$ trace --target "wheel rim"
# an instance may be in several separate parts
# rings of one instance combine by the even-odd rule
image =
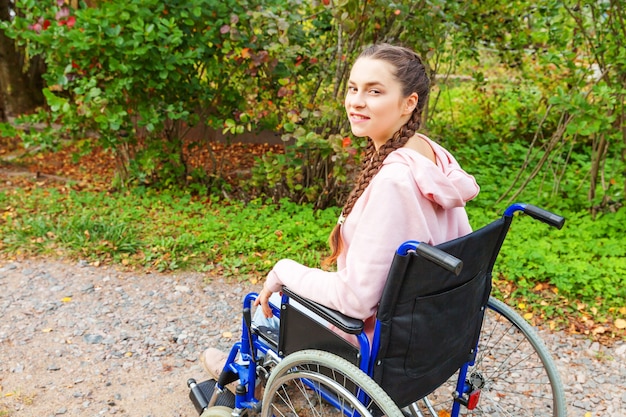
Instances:
[[[273,370],[265,390],[263,405],[262,416],[290,417],[295,416],[306,417],[341,416],[339,409],[346,416],[376,416],[384,414],[398,417],[402,415],[396,405],[382,389],[369,377],[352,364],[328,352],[312,351],[301,351],[288,356]]]

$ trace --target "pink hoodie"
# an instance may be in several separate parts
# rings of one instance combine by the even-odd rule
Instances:
[[[401,148],[391,153],[385,160],[380,170],[357,201],[342,227],[344,250],[338,259],[336,272],[307,267],[292,260],[285,259],[278,261],[267,277],[266,288],[274,292],[280,291],[283,285],[308,298],[352,317],[365,320],[375,315],[395,250],[406,240],[416,240],[433,244],[438,244],[469,233],[471,229],[464,207],[466,202],[478,195],[479,188],[474,178],[462,170],[451,154],[441,146],[426,138],[434,150],[437,164],[412,149]]]

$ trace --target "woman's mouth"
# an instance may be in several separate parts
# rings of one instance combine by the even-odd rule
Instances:
[[[351,113],[350,116],[350,121],[352,122],[356,122],[356,123],[369,120],[370,118],[364,115],[353,113]]]

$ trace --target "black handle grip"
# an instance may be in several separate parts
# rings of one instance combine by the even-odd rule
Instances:
[[[565,220],[563,217],[551,212],[533,205],[527,204],[524,210],[524,212],[535,219],[539,220],[560,230],[563,227]]]
[[[416,248],[415,252],[445,269],[457,275],[461,272],[464,263],[459,259],[437,248],[422,242]]]

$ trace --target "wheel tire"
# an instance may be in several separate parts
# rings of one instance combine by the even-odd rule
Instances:
[[[224,406],[215,406],[207,408],[206,408],[200,416],[201,417],[231,417],[233,410],[232,408]]]
[[[287,356],[273,369],[266,385],[263,399],[261,415],[264,417],[294,415],[308,417],[314,416],[321,417],[328,415],[337,416],[338,407],[342,408],[347,415],[355,415],[354,411],[363,417],[383,415],[391,417],[402,417],[402,412],[380,386],[355,365],[331,353],[315,350],[303,350]]]

